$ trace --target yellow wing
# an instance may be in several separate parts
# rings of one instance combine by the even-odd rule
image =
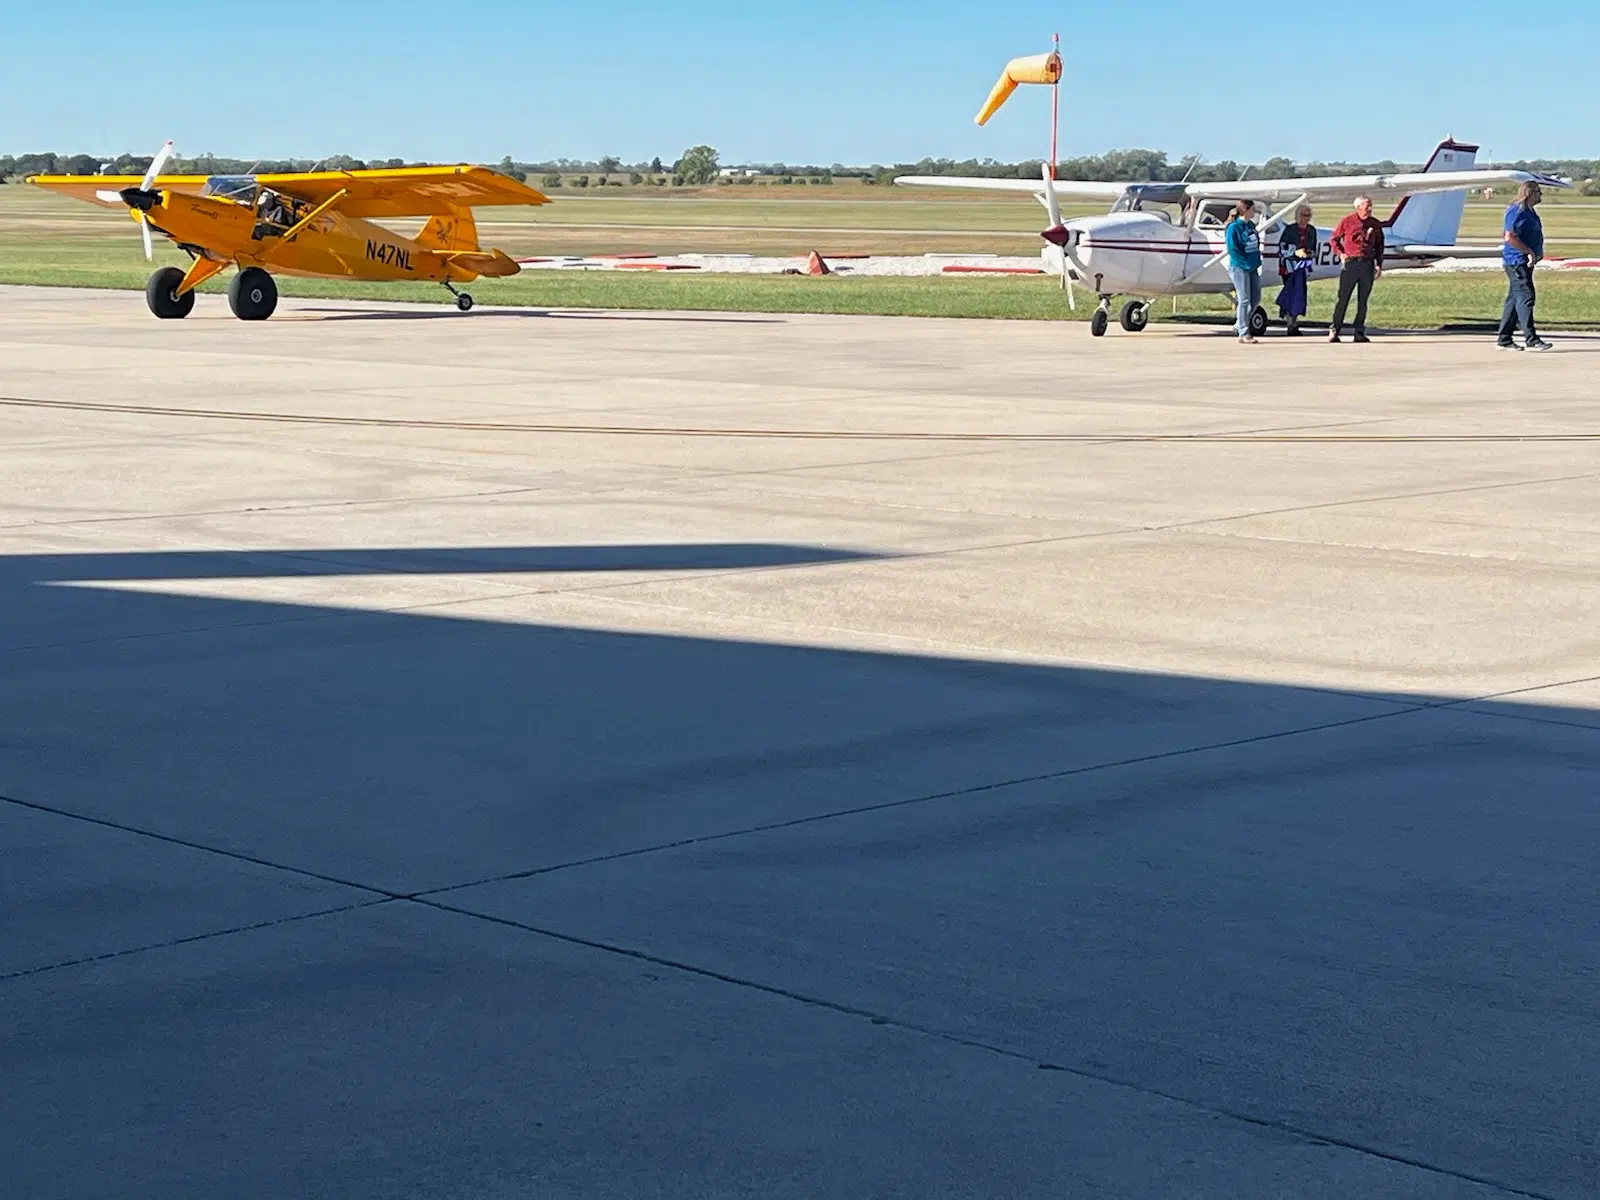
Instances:
[[[534,206],[550,203],[548,197],[523,183],[485,167],[463,165],[293,174],[263,174],[256,177],[263,186],[314,204],[323,202],[342,189],[347,194],[337,205],[338,211],[350,217],[400,217],[446,215],[463,208],[513,205]]]
[[[317,205],[343,190],[347,193],[337,206],[339,212],[352,217],[398,217],[448,215],[464,208],[513,205],[534,206],[551,203],[547,195],[486,167],[460,165],[309,173],[258,174],[254,177],[262,186]],[[113,209],[123,207],[118,191],[142,184],[141,176],[112,176],[41,175],[29,177],[28,183]],[[201,175],[164,175],[155,180],[155,188],[193,194],[201,192],[209,177]]]
[[[28,183],[109,208],[123,209],[127,207],[117,194],[123,189],[141,186],[143,176],[81,175],[35,175],[27,178]],[[203,175],[169,175],[158,177],[155,188],[191,194],[200,194],[208,177]]]

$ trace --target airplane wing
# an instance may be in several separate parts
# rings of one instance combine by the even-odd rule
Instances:
[[[533,206],[551,203],[547,196],[521,182],[486,167],[461,165],[305,173],[262,174],[255,177],[262,186],[317,205],[345,191],[336,208],[348,217],[404,217],[446,215],[462,208],[514,205]]]
[[[35,175],[27,177],[27,183],[105,207],[123,210],[127,207],[119,194],[122,189],[140,187],[144,177],[137,175],[120,176],[104,175]],[[168,175],[158,177],[154,186],[160,189],[199,195],[207,180],[207,175]]]
[[[1255,200],[1271,203],[1288,203],[1303,195],[1311,202],[1330,202],[1353,199],[1360,194],[1370,194],[1375,200],[1384,195],[1400,196],[1465,190],[1501,183],[1536,182],[1546,188],[1562,188],[1570,186],[1566,181],[1532,172],[1509,170],[1472,170],[1466,171],[1290,179],[1195,183],[1187,184],[1186,193],[1198,199]]]
[[[339,212],[352,217],[397,217],[447,215],[461,208],[513,205],[533,206],[551,203],[548,197],[523,183],[483,166],[458,165],[450,166],[302,173],[260,174],[253,177],[263,186],[315,205],[343,190],[346,194],[337,206]],[[28,183],[110,208],[126,208],[118,193],[123,189],[142,185],[142,176],[37,175],[29,177]],[[199,195],[208,180],[204,175],[162,175],[155,180],[154,188]]]
[[[908,176],[895,178],[895,185],[1009,192],[1041,196],[1045,193],[1042,179],[984,178],[943,176]],[[1125,183],[1059,180],[1055,182],[1055,190],[1059,200],[1098,200],[1113,201],[1121,197],[1128,187]]]

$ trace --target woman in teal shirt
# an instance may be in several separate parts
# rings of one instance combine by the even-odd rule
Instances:
[[[1254,203],[1249,200],[1240,200],[1225,230],[1225,236],[1230,276],[1237,299],[1236,332],[1241,343],[1253,343],[1257,341],[1250,328],[1251,318],[1261,302],[1261,288],[1260,271],[1262,263],[1259,232],[1253,220]]]

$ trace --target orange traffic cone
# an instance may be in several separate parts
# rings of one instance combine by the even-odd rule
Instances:
[[[831,269],[818,252],[812,251],[808,258],[805,274],[813,276],[824,276],[832,273]]]

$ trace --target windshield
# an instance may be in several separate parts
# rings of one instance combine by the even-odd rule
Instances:
[[[247,205],[253,205],[258,189],[257,179],[253,176],[213,176],[208,179],[201,194],[235,201]]]

